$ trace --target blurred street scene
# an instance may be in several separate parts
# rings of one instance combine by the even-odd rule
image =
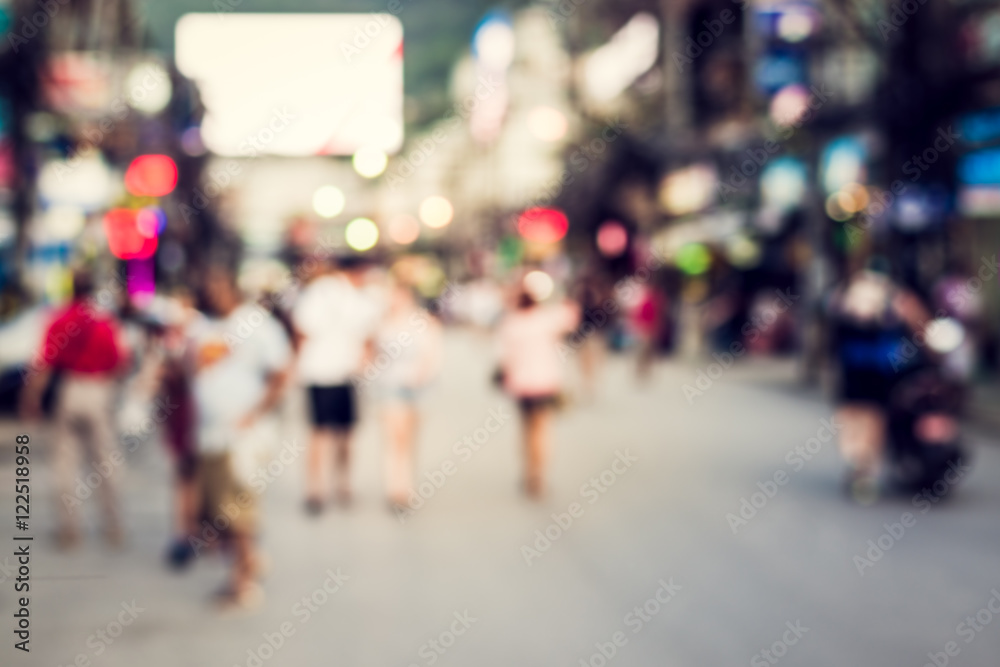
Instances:
[[[992,665],[1000,648],[997,516],[1000,426],[1000,4],[981,0],[746,0],[274,1],[0,0],[0,499],[0,554],[5,664],[312,664],[326,659],[349,665],[515,664]]]

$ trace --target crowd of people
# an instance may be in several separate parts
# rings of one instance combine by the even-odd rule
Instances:
[[[260,603],[259,489],[253,477],[281,439],[277,408],[293,382],[302,387],[307,400],[310,433],[305,464],[304,512],[315,517],[334,504],[347,508],[351,502],[351,441],[359,416],[359,389],[372,389],[385,442],[384,494],[390,511],[405,511],[413,499],[420,400],[439,372],[443,354],[443,326],[438,313],[426,309],[406,271],[384,271],[360,257],[348,256],[335,261],[311,262],[296,273],[297,283],[281,298],[248,298],[240,288],[235,272],[219,266],[206,271],[197,295],[182,287],[148,307],[137,321],[127,307],[116,311],[99,303],[89,273],[75,274],[73,300],[53,317],[26,380],[20,406],[24,419],[40,417],[44,394],[55,386],[52,468],[60,511],[57,543],[68,550],[80,542],[78,503],[71,502],[84,452],[99,466],[120,456],[116,413],[160,396],[167,406],[160,431],[174,468],[173,537],[166,556],[173,568],[183,568],[204,551],[222,549],[233,562],[229,579],[216,595],[223,607],[251,607]],[[563,361],[557,346],[579,323],[579,308],[569,301],[548,305],[524,283],[516,282],[509,298],[513,306],[498,327],[498,365],[503,387],[519,404],[524,423],[524,494],[533,499],[543,495],[550,420],[562,392]],[[106,538],[117,547],[123,539],[115,474],[100,485]],[[200,527],[207,524],[223,528],[222,540],[207,539]]]
[[[116,468],[122,459],[114,412],[161,398],[166,406],[160,431],[174,467],[173,535],[166,558],[173,567],[183,568],[204,551],[222,549],[232,560],[231,578],[217,595],[222,607],[251,607],[260,601],[259,496],[265,487],[255,476],[282,438],[276,409],[294,383],[307,399],[309,434],[305,460],[304,512],[317,517],[333,505],[348,508],[352,500],[352,439],[359,417],[359,391],[364,389],[375,401],[384,441],[384,490],[387,507],[398,515],[413,504],[422,398],[442,369],[444,298],[428,303],[401,262],[388,270],[358,255],[309,262],[297,267],[294,284],[280,295],[246,296],[233,270],[217,266],[206,270],[196,293],[182,287],[157,300],[138,321],[126,306],[117,313],[100,305],[88,272],[76,273],[73,301],[54,316],[27,376],[20,407],[25,418],[39,417],[47,388],[57,385],[51,462],[60,511],[57,544],[70,549],[80,540],[74,490],[86,444],[96,465]],[[469,283],[464,306],[468,322],[493,332],[497,353],[495,382],[518,406],[522,427],[523,456],[522,491],[531,500],[545,496],[553,417],[564,400],[567,340],[579,363],[582,399],[593,396],[603,352],[626,320],[638,352],[638,382],[646,382],[654,358],[668,336],[673,299],[654,282],[616,286],[597,273],[582,275],[565,297],[527,273],[515,273],[506,290],[483,279]],[[890,408],[912,370],[942,356],[952,367],[960,346],[948,348],[949,329],[933,328],[949,312],[939,308],[936,320],[922,300],[892,281],[886,267],[874,261],[852,272],[825,300],[838,390],[841,449],[849,468],[848,489],[856,499],[868,501],[882,484],[891,432]],[[791,319],[792,298],[774,306],[752,302],[746,312],[762,312],[770,343],[757,343],[763,327],[729,326],[726,318],[738,311],[727,292],[705,299],[703,322],[715,322],[719,340],[741,337],[748,350],[770,352]],[[921,411],[907,428],[932,443],[955,441],[954,414],[922,396]],[[123,539],[116,476],[108,474],[100,488],[107,541],[119,546]],[[928,396],[958,396],[926,381],[920,388]],[[223,540],[207,539],[200,529],[206,521],[221,529]],[[923,343],[911,352],[906,342],[916,337]],[[710,328],[701,337],[713,341]]]

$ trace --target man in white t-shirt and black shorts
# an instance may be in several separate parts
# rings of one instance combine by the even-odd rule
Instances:
[[[357,396],[350,379],[359,372],[372,352],[373,338],[381,313],[380,300],[365,283],[368,265],[362,258],[348,257],[340,260],[336,271],[322,271],[304,287],[292,312],[292,321],[299,339],[298,378],[307,387],[312,433],[308,456],[306,511],[318,515],[323,509],[325,495],[323,473],[325,453],[330,442],[336,453],[336,496],[343,505],[349,504],[351,496],[350,473],[350,440],[357,417]]]

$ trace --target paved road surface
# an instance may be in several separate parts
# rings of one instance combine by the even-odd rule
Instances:
[[[225,572],[219,559],[206,559],[185,575],[168,574],[160,563],[169,523],[166,460],[156,442],[135,451],[122,478],[131,542],[124,552],[109,553],[94,535],[75,554],[56,554],[46,538],[53,524],[44,465],[35,463],[31,656],[11,650],[12,581],[2,582],[2,665],[99,665],[105,667],[204,665],[486,666],[625,665],[669,667],[773,664],[761,652],[783,665],[920,667],[954,641],[952,665],[993,667],[1000,652],[1000,618],[975,630],[958,624],[985,607],[1000,584],[1000,451],[995,440],[975,436],[977,464],[953,502],[925,513],[905,499],[862,508],[845,503],[838,493],[840,465],[831,443],[809,461],[785,458],[821,432],[831,407],[794,389],[784,366],[752,362],[728,371],[690,406],[680,390],[698,369],[675,361],[661,365],[648,388],[636,388],[627,359],[611,359],[597,401],[573,406],[559,421],[551,472],[552,494],[539,506],[517,496],[518,424],[510,417],[492,434],[490,416],[511,414],[511,405],[488,385],[491,364],[487,342],[467,334],[450,334],[446,373],[428,400],[420,448],[420,470],[458,469],[404,525],[386,510],[381,498],[378,428],[368,419],[358,436],[355,508],[309,519],[300,511],[301,457],[267,489],[263,544],[273,563],[264,610],[254,616],[218,618],[205,603]],[[735,535],[727,517],[780,470],[786,482]],[[0,453],[0,496],[6,517],[13,514],[13,472],[7,427]],[[890,548],[860,576],[856,559],[880,538]],[[117,632],[116,620],[134,600],[136,620],[108,643],[96,632]],[[909,511],[915,518],[898,539],[882,536]],[[459,455],[452,446],[467,437],[484,441],[479,451]],[[284,627],[289,635],[275,654],[260,645]],[[334,594],[322,590],[330,572],[348,577]],[[0,520],[1,544],[12,545],[13,520]],[[285,437],[303,439],[301,418],[285,429]],[[557,535],[546,551],[535,530]],[[563,515],[564,530],[551,527],[554,513]],[[86,507],[93,526],[96,506]],[[312,612],[300,601],[312,596]]]

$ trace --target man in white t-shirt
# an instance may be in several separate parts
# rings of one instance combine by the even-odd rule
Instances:
[[[198,454],[198,488],[211,525],[217,531],[230,537],[234,548],[234,559],[231,585],[223,590],[219,601],[227,606],[255,606],[261,595],[256,579],[259,567],[256,543],[258,517],[256,497],[249,483],[249,473],[263,444],[261,440],[262,427],[281,397],[291,357],[288,339],[278,323],[260,306],[244,302],[230,273],[214,268],[206,276],[206,293],[214,314],[193,323],[188,331],[190,364],[192,368]],[[192,539],[195,550],[211,537],[199,533]]]
[[[350,438],[357,418],[356,395],[351,380],[360,370],[372,351],[374,333],[381,315],[380,299],[364,286],[368,266],[357,258],[341,259],[337,272],[322,272],[304,287],[292,312],[293,324],[300,342],[297,370],[300,381],[307,387],[312,431],[308,456],[306,509],[311,514],[320,514],[324,505],[323,462],[328,443],[332,443],[336,451],[336,489],[338,499],[345,505],[350,502]]]

